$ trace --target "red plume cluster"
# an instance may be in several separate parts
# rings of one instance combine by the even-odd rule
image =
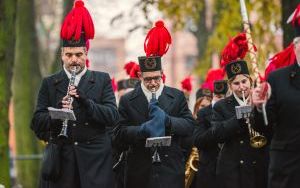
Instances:
[[[221,67],[227,66],[226,65],[226,64],[239,59],[243,59],[248,51],[248,45],[245,33],[239,33],[238,35],[233,38],[230,39],[230,40],[223,50],[221,56],[221,63],[220,61]],[[256,52],[256,48],[254,45],[255,50]]]
[[[208,70],[207,76],[205,82],[212,82],[218,80],[223,80],[225,75],[225,74],[224,70],[220,68],[221,69],[212,69]]]
[[[139,76],[138,77],[138,72],[140,72],[140,66],[137,64],[135,64],[132,68],[131,72],[130,70],[130,75],[129,73],[130,78],[138,78]]]
[[[84,2],[80,0],[76,0],[73,9],[68,13],[63,22],[61,30],[61,38],[66,40],[70,40],[74,35],[74,40],[79,40],[82,32],[84,32],[85,38],[86,40],[95,38],[94,37],[94,26],[93,21],[88,11],[84,6]]]
[[[148,33],[145,39],[144,44],[144,50],[146,54],[147,58],[149,56],[162,56],[167,52],[172,41],[171,36],[168,30],[165,28],[164,23],[164,22],[160,20],[155,23],[155,27],[152,28]]]
[[[207,74],[205,81],[201,86],[201,88],[205,88],[208,89],[213,92],[214,88],[214,81],[221,80],[223,80],[225,75],[225,73],[224,69],[220,68],[221,69],[210,69]]]
[[[268,78],[269,74],[273,71],[279,68],[281,68],[290,65],[294,63],[296,58],[294,51],[294,45],[292,42],[289,46],[282,51],[276,54],[271,58],[269,59],[269,63],[265,71],[265,78]]]
[[[140,72],[140,66],[136,63],[132,61],[129,62],[124,65],[124,70],[125,68],[126,72],[130,77],[131,78],[138,78],[138,72]]]
[[[211,87],[211,83],[205,82],[203,83],[202,84],[200,88],[205,89],[207,89],[211,91],[212,92],[213,92],[213,88]]]
[[[130,75],[130,73],[134,65],[135,67],[136,63],[132,61],[130,61],[124,65],[124,69],[126,70],[127,75]]]
[[[192,80],[191,76],[186,77],[183,81],[182,79],[181,84],[182,90],[184,90],[190,92],[192,91]]]

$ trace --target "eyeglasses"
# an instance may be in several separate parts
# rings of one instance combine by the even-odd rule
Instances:
[[[160,81],[162,77],[160,76],[156,76],[152,77],[144,77],[143,80],[148,83],[149,83],[153,80],[156,82]]]

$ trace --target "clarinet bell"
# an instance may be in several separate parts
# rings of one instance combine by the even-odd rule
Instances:
[[[60,133],[58,136],[60,138],[68,138],[67,131],[67,126],[63,125]]]
[[[152,157],[152,162],[153,164],[157,164],[161,163],[161,160],[158,152],[156,148],[155,151]]]

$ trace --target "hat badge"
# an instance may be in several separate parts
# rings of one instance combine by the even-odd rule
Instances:
[[[215,91],[218,92],[222,92],[224,89],[224,85],[221,83],[217,83],[215,86]]]
[[[146,58],[145,63],[144,63],[146,68],[149,69],[154,69],[155,68],[157,64],[155,58]]]
[[[240,64],[236,63],[234,64],[232,64],[231,67],[231,71],[233,74],[237,74],[241,73],[242,69]]]
[[[207,89],[203,89],[202,93],[204,93],[202,94],[208,96],[211,95],[211,91]]]

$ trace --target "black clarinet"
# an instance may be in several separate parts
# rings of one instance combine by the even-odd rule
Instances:
[[[74,86],[75,82],[76,74],[76,68],[75,66],[72,70],[71,68],[71,76],[68,87],[67,95],[69,104],[72,104],[73,100],[73,96],[72,98],[69,94],[70,88],[70,86]],[[61,131],[59,135],[57,136],[60,138],[68,138],[67,132],[68,124],[68,119],[65,119],[63,122]],[[70,108],[69,109],[70,111]]]

